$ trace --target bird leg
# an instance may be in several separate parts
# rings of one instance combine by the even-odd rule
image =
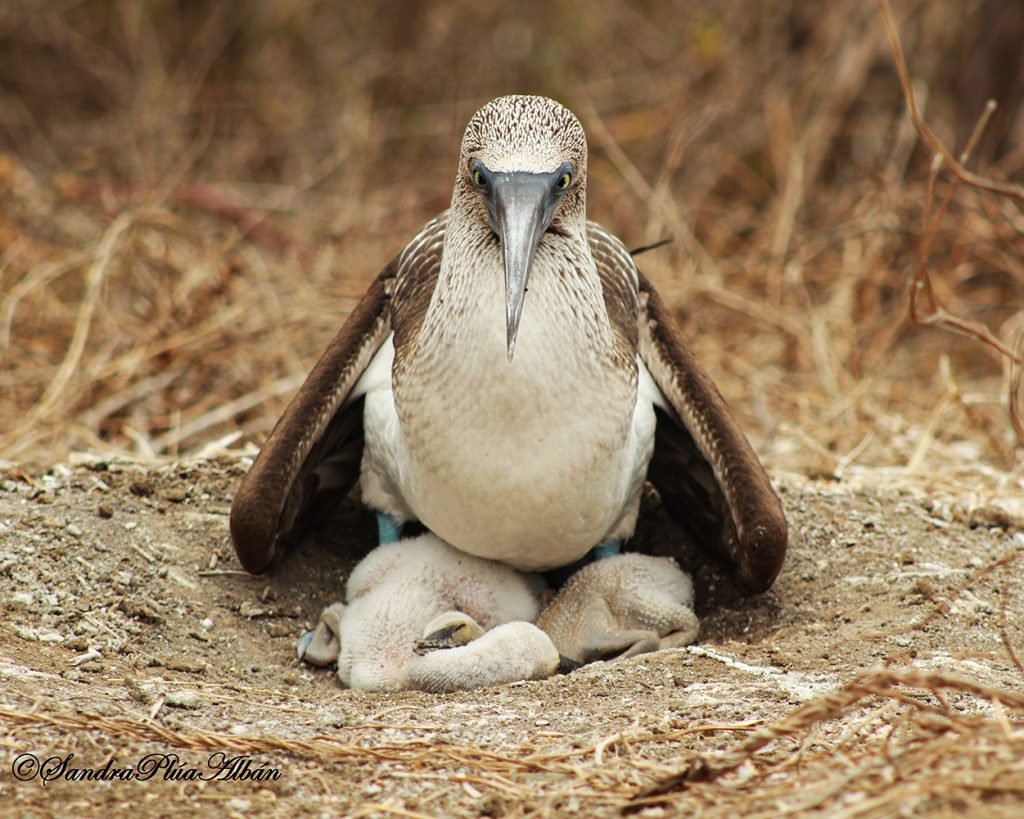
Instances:
[[[404,688],[440,693],[494,686],[524,680],[547,679],[559,669],[561,657],[550,638],[533,624],[521,621],[513,621],[495,627],[467,644],[414,656],[406,666]]]
[[[483,628],[469,615],[459,611],[449,611],[441,614],[430,621],[425,628],[422,636],[414,645],[414,652],[420,656],[435,651],[463,646],[480,637],[485,633]]]
[[[634,656],[659,650],[659,638],[655,632],[640,630],[625,630],[593,636],[584,646],[584,662],[607,659],[612,661],[625,659]]]
[[[696,641],[699,630],[699,622],[694,614],[692,620],[683,624],[682,617],[676,621],[681,626],[678,630],[663,636],[659,640],[658,650],[672,648],[684,647],[690,645]]]
[[[320,621],[314,630],[306,632],[298,641],[298,658],[313,665],[320,666],[329,666],[336,662],[340,653],[341,618],[345,607],[343,603],[336,603],[324,610],[321,614]]]
[[[398,542],[401,538],[403,525],[397,521],[395,517],[387,513],[378,511],[376,515],[378,530],[378,539],[379,545],[389,544]]]
[[[662,637],[655,631],[639,629],[614,631],[592,636],[583,646],[583,663],[599,660],[617,661],[647,653],[669,648],[686,646],[692,643],[696,636],[696,629],[683,629]]]
[[[610,539],[599,544],[593,548],[591,552],[594,560],[599,560],[608,558],[616,555],[620,553],[622,544],[622,540]]]

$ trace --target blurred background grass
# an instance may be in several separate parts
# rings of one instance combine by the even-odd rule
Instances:
[[[727,3],[636,0],[411,3],[266,0],[233,4],[179,0],[8,0],[0,6],[0,459],[45,462],[82,449],[176,456],[239,432],[258,445],[367,284],[426,220],[448,205],[462,128],[477,106],[505,92],[541,93],[557,98],[580,115],[591,141],[589,213],[634,246],[669,237],[672,244],[640,257],[770,466],[818,475],[876,466],[931,475],[1018,465],[1007,405],[1007,364],[982,344],[908,322],[908,294],[921,238],[931,157],[909,123],[877,6],[856,0]],[[947,146],[959,151],[990,97],[1000,104],[969,164],[985,174],[1020,181],[1024,162],[1024,6],[1017,0],[894,0],[893,8],[923,114]],[[1024,216],[1018,203],[961,188],[934,236],[930,264],[936,290],[946,307],[1008,339],[1019,319],[1024,289]]]

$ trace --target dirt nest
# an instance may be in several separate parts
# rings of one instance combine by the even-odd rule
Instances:
[[[702,628],[700,644],[615,664],[596,663],[566,677],[451,695],[374,695],[341,689],[333,673],[302,667],[295,658],[295,639],[338,594],[350,565],[373,539],[373,519],[353,501],[274,576],[255,578],[239,570],[226,535],[231,493],[250,459],[225,452],[213,458],[158,465],[87,458],[34,475],[9,467],[0,482],[0,598],[5,611],[0,633],[0,709],[8,760],[0,784],[6,803],[23,815],[46,815],[56,803],[82,814],[132,812],[143,817],[214,809],[227,813],[466,816],[546,813],[659,816],[698,810],[709,816],[778,815],[793,811],[841,816],[908,814],[1013,815],[1024,787],[1024,672],[1015,654],[1024,641],[1020,576],[1024,539],[1011,512],[941,488],[877,473],[835,482],[776,474],[793,532],[793,551],[775,588],[760,598],[739,597],[721,566],[685,549],[681,560],[695,575]],[[635,544],[656,550],[680,543],[671,521],[649,500]],[[128,769],[153,773],[152,779],[87,781],[74,771]],[[50,762],[44,784],[25,755]]]

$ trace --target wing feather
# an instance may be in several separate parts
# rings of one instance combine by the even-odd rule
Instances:
[[[639,275],[640,297],[639,348],[641,357],[674,413],[671,419],[665,412],[659,415],[654,454],[648,474],[673,516],[689,527],[699,539],[723,552],[735,565],[740,583],[750,592],[762,592],[771,586],[781,569],[787,548],[788,530],[782,506],[763,467],[718,390],[675,327],[669,313],[651,283]]]
[[[358,381],[390,334],[412,338],[418,333],[437,280],[447,223],[447,211],[428,223],[393,261],[381,272],[340,329],[278,421],[236,493],[230,513],[230,531],[235,550],[243,567],[256,574],[267,570],[312,527],[326,510],[340,502],[359,479],[363,446],[363,397]]]
[[[344,406],[349,393],[391,330],[389,295],[396,269],[394,261],[383,270],[348,318],[283,413],[235,494],[230,513],[231,538],[242,566],[252,573],[262,573],[271,567],[293,543],[308,522],[306,511],[321,488],[341,493],[342,498],[359,476],[359,457],[351,458],[353,446],[361,452],[361,401],[346,414]],[[334,456],[333,469],[316,469]]]
[[[656,403],[657,422],[654,453],[647,473],[669,512],[702,544],[723,553],[736,567],[740,583],[752,593],[768,589],[781,569],[787,546],[788,531],[782,507],[761,464],[714,383],[695,358],[650,282],[638,271],[629,252],[616,237],[594,223],[588,223],[588,237],[603,289],[607,312],[620,343],[639,354],[662,395]]]

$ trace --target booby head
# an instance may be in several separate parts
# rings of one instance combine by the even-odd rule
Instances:
[[[493,100],[476,112],[466,127],[461,149],[460,164],[453,195],[452,208],[484,222],[499,240],[504,260],[507,352],[511,363],[534,254],[547,231],[567,236],[585,236],[585,195],[587,148],[583,128],[571,111],[553,100],[538,96],[510,95]]]

